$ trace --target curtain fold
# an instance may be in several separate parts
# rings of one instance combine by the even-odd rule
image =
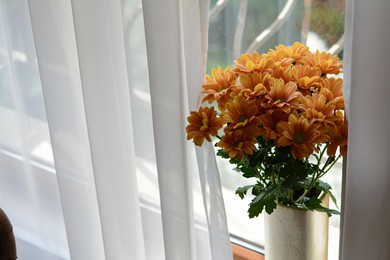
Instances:
[[[96,195],[95,183],[91,158],[81,85],[74,31],[72,14],[70,2],[62,1],[29,1],[30,13],[37,56],[51,138],[57,178],[60,194],[71,258],[76,259],[104,259],[104,247],[98,203]]]
[[[139,199],[137,188],[137,184],[130,102],[127,74],[121,10],[121,4],[119,0],[81,1],[72,1],[72,6],[78,55],[80,66],[82,87],[88,130],[88,134],[91,150],[93,168],[96,185],[103,236],[106,259],[145,259]],[[90,11],[93,5],[93,12]]]
[[[181,1],[166,1],[162,2],[150,1],[143,1],[143,13],[145,18],[154,16],[154,19],[145,19],[145,30],[152,105],[154,131],[161,203],[165,251],[165,259],[196,259],[195,240],[195,233],[192,221],[194,217],[193,208],[193,198],[191,193],[192,187],[191,177],[188,173],[187,166],[189,162],[185,152],[186,148],[184,131],[185,125],[185,116],[187,111],[184,98],[185,93],[186,79],[185,55],[181,5]]]
[[[227,229],[226,215],[222,193],[219,173],[212,144],[206,144],[202,147],[196,149],[197,164],[188,165],[193,168],[197,167],[198,171],[196,175],[200,184],[206,223],[208,231],[211,259],[232,259],[229,233]],[[199,91],[204,79],[206,71],[206,63],[207,57],[209,14],[208,16],[209,1],[200,1],[184,0],[182,6],[182,10],[184,49],[186,72],[186,90],[188,98],[188,108],[191,110],[196,110],[199,103]]]
[[[153,114],[156,145],[156,153],[159,175],[160,191],[166,255],[166,259],[228,259],[232,257],[223,204],[218,172],[215,160],[206,159],[215,157],[211,146],[200,150],[194,155],[192,146],[182,142],[186,139],[183,130],[186,124],[185,119],[189,109],[194,109],[197,105],[200,87],[204,78],[207,47],[208,11],[209,1],[171,1],[158,4],[153,1],[143,1],[144,17],[155,17],[155,19],[145,21],[146,39],[147,43]],[[200,180],[200,190],[205,211],[205,219],[200,223],[209,238],[206,240],[191,228],[191,222],[186,223],[182,220],[195,218],[192,204],[196,198],[186,196],[186,189],[195,189]],[[182,219],[171,218],[182,213]],[[176,148],[165,153],[167,147]],[[189,170],[198,167],[199,172]],[[206,248],[209,254],[205,253],[201,248]],[[180,101],[179,94],[184,99]],[[172,126],[167,129],[166,124]]]
[[[349,124],[349,144],[345,196],[342,250],[341,259],[390,259],[390,225],[388,219],[390,212],[388,205],[388,199],[390,195],[389,183],[390,183],[388,151],[390,146],[390,140],[388,136],[390,121],[387,115],[390,92],[388,85],[389,60],[390,56],[387,43],[390,36],[390,31],[388,27],[390,20],[388,13],[390,6],[390,1],[348,1],[347,10],[346,47],[345,82],[348,95],[346,104],[349,104],[348,116]]]
[[[227,228],[227,222],[223,196],[222,194],[220,178],[215,157],[214,148],[211,143],[204,146],[206,147],[198,148],[196,152],[198,161],[200,178],[202,190],[203,201],[205,209],[209,232],[212,259],[233,259],[233,257],[230,242],[229,232]]]

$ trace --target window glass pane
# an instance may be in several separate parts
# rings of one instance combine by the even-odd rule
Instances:
[[[290,46],[297,41],[307,44],[311,50],[317,50],[330,51],[334,54],[338,54],[342,61],[342,53],[344,26],[344,16],[345,0],[308,0],[300,1],[286,0],[270,1],[266,0],[248,1],[215,1],[211,1],[210,10],[209,44],[208,55],[207,72],[211,73],[211,68],[219,66],[223,68],[232,65],[234,61],[240,54],[255,51],[263,53],[280,44]],[[241,199],[234,193],[237,187],[253,183],[249,180],[244,178],[238,173],[232,170],[233,166],[226,160],[217,157],[222,181],[229,228],[233,238],[237,237],[260,245],[264,243],[263,226],[263,216],[253,219],[248,218],[247,211],[250,198]],[[331,216],[330,221],[329,254],[330,259],[337,259],[339,235],[339,216]],[[326,180],[333,186],[333,191],[339,203],[341,194],[341,173],[342,163],[340,159],[338,163],[327,175]]]

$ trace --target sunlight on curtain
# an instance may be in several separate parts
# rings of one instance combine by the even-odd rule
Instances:
[[[60,259],[67,259],[69,256],[66,236],[55,172],[45,112],[40,79],[37,65],[29,12],[27,1],[0,1],[0,118],[2,125],[0,132],[0,205],[11,219],[16,237],[18,250],[18,259]]]
[[[0,134],[1,183],[1,207],[6,210],[14,226],[20,259],[157,259],[232,259],[218,172],[214,160],[206,160],[212,150],[196,150],[185,138],[185,118],[188,111],[196,106],[198,93],[205,70],[208,22],[208,1],[166,1],[162,4],[154,1],[116,0],[51,1],[43,0],[25,0],[9,1],[1,0],[0,5],[0,117],[7,125]]]
[[[197,165],[193,151],[193,145],[186,142],[183,134],[189,109],[195,107],[198,97],[199,86],[202,84],[205,67],[208,25],[207,18],[208,1],[194,1],[160,2],[145,0],[143,4],[144,17],[151,17],[155,19],[145,19],[145,25],[150,81],[157,164],[159,175],[160,194],[165,194],[161,202],[166,258],[171,259],[222,259],[232,258],[222,199],[215,202],[209,199],[221,193],[219,182],[214,184],[208,181],[213,177],[218,178],[216,166],[213,172],[207,171],[209,178],[205,181],[205,170],[199,172],[203,187],[194,193],[186,193],[186,190],[198,187],[199,175],[195,170]],[[200,211],[199,202],[203,191],[203,200],[206,211],[206,219],[201,216],[205,213]],[[205,184],[210,186],[211,197],[205,194]],[[194,226],[193,219],[205,232]],[[204,161],[199,161],[200,170]],[[191,172],[191,175],[184,175],[183,172]],[[215,161],[206,163],[210,167]],[[179,222],[176,216],[181,216]],[[198,154],[198,161],[202,156]],[[185,196],[176,196],[181,193]],[[211,206],[213,211],[208,211]]]

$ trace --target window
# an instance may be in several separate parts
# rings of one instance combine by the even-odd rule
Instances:
[[[316,0],[295,1],[289,0],[269,1],[265,0],[253,1],[221,1],[211,1],[208,57],[207,70],[210,74],[211,68],[219,66],[223,68],[231,65],[240,54],[254,51],[265,52],[279,44],[290,45],[296,41],[304,42],[313,50],[317,49],[331,52],[338,55],[342,59],[345,1],[331,0],[324,1]],[[249,184],[250,180],[245,179],[232,170],[233,166],[227,161],[218,157],[218,161],[222,182],[229,229],[233,240],[260,251],[264,242],[263,225],[263,216],[249,220],[247,213],[247,206],[251,200],[247,197],[242,201],[235,193],[235,188]],[[330,220],[329,237],[329,249],[330,259],[337,259],[338,251],[340,216],[332,216]],[[341,159],[336,166],[326,176],[339,203],[341,202],[341,178],[342,164]]]

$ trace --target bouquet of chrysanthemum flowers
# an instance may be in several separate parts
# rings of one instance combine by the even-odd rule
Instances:
[[[233,67],[212,69],[211,75],[207,75],[201,92],[203,104],[198,111],[192,111],[188,118],[187,139],[192,139],[196,145],[201,146],[205,139],[211,143],[213,137],[217,138],[218,155],[229,160],[244,177],[255,179],[253,185],[240,187],[235,191],[242,199],[250,189],[254,197],[249,206],[249,217],[256,217],[264,210],[270,215],[278,204],[309,210],[322,211],[330,214],[338,214],[337,210],[328,209],[321,204],[323,198],[328,195],[335,201],[330,185],[321,180],[341,156],[346,155],[348,129],[344,116],[344,100],[342,92],[342,78],[334,76],[341,72],[342,64],[338,57],[325,52],[311,52],[307,46],[297,42],[290,47],[280,45],[261,55],[257,52],[250,54],[242,54],[235,62]]]

